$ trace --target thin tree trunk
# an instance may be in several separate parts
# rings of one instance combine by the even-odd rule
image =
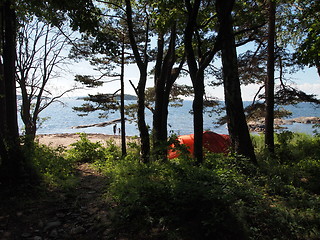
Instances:
[[[267,73],[267,78],[265,84],[266,105],[265,128],[265,144],[267,149],[272,153],[274,152],[274,67],[275,55],[274,51],[275,33],[275,14],[276,4],[273,0],[269,0],[269,17],[268,40],[268,50]]]
[[[126,149],[126,139],[125,122],[125,118],[124,93],[124,67],[125,61],[124,57],[125,53],[124,38],[123,36],[122,42],[122,46],[121,61],[121,74],[120,78],[121,84],[121,111],[120,109],[121,115],[121,136],[122,156],[124,156],[127,154]]]
[[[36,133],[36,121],[31,115],[31,108],[30,110],[31,105],[31,101],[29,97],[27,91],[26,82],[24,79],[20,79],[23,80],[19,82],[20,84],[21,93],[22,97],[22,104],[21,108],[20,115],[25,127],[25,130],[26,140],[31,143],[34,141]]]
[[[243,108],[238,70],[237,57],[235,41],[233,30],[232,19],[231,12],[234,4],[234,0],[217,0],[216,5],[218,16],[218,20],[220,24],[219,33],[221,40],[222,54],[223,76],[226,109],[228,121],[228,128],[233,148],[237,153],[249,158],[256,164],[256,159],[247,124]]]

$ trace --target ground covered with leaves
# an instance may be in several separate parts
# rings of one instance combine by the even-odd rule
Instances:
[[[263,136],[254,136],[253,140],[259,164],[254,166],[248,159],[233,155],[227,156],[207,153],[203,164],[199,166],[189,155],[183,155],[171,161],[156,160],[142,164],[139,158],[139,146],[135,143],[129,143],[128,153],[126,157],[121,157],[121,150],[111,141],[106,145],[90,142],[84,135],[67,150],[61,148],[53,149],[42,145],[36,146],[31,158],[42,180],[38,189],[24,189],[19,192],[5,192],[1,199],[0,232],[0,239],[184,239],[188,240],[199,239],[320,239],[320,137],[285,132],[276,136],[276,152],[272,155],[264,152]]]
[[[60,189],[56,187],[50,188],[46,192],[42,189],[35,189],[31,190],[26,188],[18,190],[19,192],[12,193],[12,191],[7,191],[1,200],[0,227],[0,239],[31,239],[35,240],[46,239],[104,239],[106,234],[108,234],[108,227],[109,223],[107,211],[108,207],[106,201],[102,197],[105,191],[105,183],[106,179],[91,168],[86,164],[82,164],[77,166],[74,173],[76,178],[73,187]]]

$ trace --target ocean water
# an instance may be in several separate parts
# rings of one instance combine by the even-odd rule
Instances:
[[[75,106],[80,106],[84,101],[74,97],[72,98],[62,98],[63,105],[60,103],[55,103],[51,105],[40,114],[40,118],[47,118],[43,122],[37,133],[42,134],[69,133],[94,133],[113,134],[113,124],[103,127],[95,127],[75,129],[72,127],[76,126],[104,122],[120,118],[120,113],[109,114],[107,119],[102,119],[97,116],[99,116],[98,112],[91,113],[87,116],[81,117],[71,108]],[[193,115],[189,113],[192,108],[192,101],[188,100],[185,100],[182,107],[175,108],[170,106],[169,110],[168,123],[168,130],[172,133],[180,135],[193,133]],[[320,108],[310,103],[301,103],[296,106],[286,106],[285,108],[293,113],[290,118],[294,118],[302,116],[313,116],[320,117]],[[204,130],[210,130],[222,134],[227,134],[228,131],[225,125],[217,127],[213,122],[217,121],[218,115],[209,116],[209,114],[204,114]],[[303,124],[295,123],[292,125],[284,125],[289,130],[295,132],[301,132],[309,134],[313,134],[312,124]],[[132,136],[139,135],[139,132],[136,123],[127,121],[126,124],[126,136]],[[146,121],[149,126],[152,126],[152,113],[146,108]],[[22,124],[20,119],[19,123],[22,132]],[[244,105],[250,104],[249,102],[245,102]],[[120,123],[116,126],[120,128]],[[130,101],[126,101],[128,104]]]

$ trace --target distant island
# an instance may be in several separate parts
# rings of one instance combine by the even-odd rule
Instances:
[[[124,96],[124,100],[137,100],[137,96],[128,94],[125,94]],[[89,98],[86,96],[84,97],[79,97],[76,99],[80,100],[83,100]],[[117,95],[115,96],[116,100],[120,100],[120,95]]]
[[[128,94],[125,94],[124,96],[124,100],[137,100],[138,99],[137,96]],[[116,98],[118,100],[120,100],[120,95],[117,95]]]

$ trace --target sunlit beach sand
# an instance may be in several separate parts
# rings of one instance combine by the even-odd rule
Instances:
[[[79,140],[81,135],[77,134],[69,133],[64,133],[62,134],[43,134],[37,135],[36,140],[37,141],[41,144],[49,145],[50,146],[55,147],[62,146],[67,147],[71,144]],[[113,140],[115,144],[120,145],[121,143],[121,136],[119,135],[96,134],[95,134],[86,134],[88,139],[93,142],[99,142],[104,143],[107,141]],[[135,139],[132,137],[127,137],[127,141]]]

